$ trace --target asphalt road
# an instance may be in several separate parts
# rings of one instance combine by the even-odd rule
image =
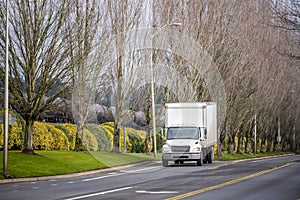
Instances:
[[[56,179],[44,181],[0,184],[0,199],[6,200],[13,199],[31,200],[34,199],[66,199],[70,200],[83,199],[141,199],[145,200],[156,199],[207,199],[211,200],[218,199],[269,199],[300,200],[300,155],[287,156],[272,158],[233,162],[215,162],[209,165],[197,166],[193,163],[186,163],[183,165],[172,165],[163,169],[160,163],[153,163],[149,162],[115,171],[65,179]]]

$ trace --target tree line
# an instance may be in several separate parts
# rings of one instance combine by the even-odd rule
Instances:
[[[222,101],[226,107],[223,119],[219,121],[218,155],[222,155],[226,138],[229,144],[227,149],[231,154],[235,150],[240,153],[244,150],[249,152],[254,150],[253,132],[256,127],[260,150],[266,151],[291,149],[299,139],[299,88],[300,77],[299,60],[299,17],[300,3],[296,0],[232,0],[211,0],[199,1],[177,0],[170,1],[148,0],[143,1],[119,0],[68,0],[57,1],[53,0],[33,1],[11,0],[9,11],[9,24],[6,24],[5,1],[0,1],[0,48],[1,68],[0,79],[4,84],[6,26],[9,26],[9,96],[11,109],[20,114],[26,123],[25,132],[25,142],[23,152],[33,153],[33,123],[44,113],[57,108],[67,102],[72,102],[70,109],[77,126],[75,151],[85,150],[81,140],[86,122],[95,116],[95,103],[113,107],[114,131],[114,144],[113,151],[119,151],[119,143],[120,129],[128,117],[128,110],[142,111],[145,115],[146,122],[150,128],[152,119],[151,109],[150,68],[152,63],[155,85],[155,100],[157,116],[157,124],[162,124],[164,102]],[[210,74],[212,65],[220,75],[226,95],[220,97],[211,91],[220,86],[210,82],[216,74]],[[198,44],[198,49],[192,49],[190,56],[180,50],[188,51],[189,40]],[[146,145],[150,143],[150,131],[148,131]],[[181,26],[171,26],[173,23]]]

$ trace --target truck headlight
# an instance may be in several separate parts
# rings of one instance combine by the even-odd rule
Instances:
[[[164,145],[162,149],[162,152],[165,153],[169,152],[169,147],[166,145]]]
[[[199,147],[194,147],[193,150],[193,152],[200,152],[201,148]]]

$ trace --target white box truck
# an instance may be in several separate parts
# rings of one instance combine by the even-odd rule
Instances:
[[[197,165],[201,166],[204,163],[212,163],[213,159],[213,147],[217,142],[217,105],[213,102],[198,102],[196,103],[167,103],[165,106],[165,119],[166,139],[166,143],[162,149],[162,164],[164,167],[168,166],[168,161],[173,161],[177,164],[182,164],[186,161],[196,161]]]

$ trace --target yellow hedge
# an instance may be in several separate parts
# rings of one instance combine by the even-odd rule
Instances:
[[[51,150],[53,149],[52,145],[53,141],[53,135],[49,132],[47,126],[44,124],[46,123],[36,122],[34,124],[33,143],[33,147],[34,149]]]
[[[139,142],[138,144],[134,144],[134,145],[138,145],[143,146],[143,151],[144,153],[146,149],[145,145],[146,145],[147,134],[146,131],[142,130],[138,130],[131,128],[127,128],[127,133],[133,136],[133,137],[137,137],[139,138]],[[149,145],[149,149],[152,149],[152,138],[150,137]],[[134,142],[133,140],[132,142]],[[134,150],[135,152],[135,149]]]
[[[75,146],[76,138],[76,125],[72,124],[61,124],[59,125],[68,130],[68,133],[65,132],[65,133],[69,139],[70,150],[74,150]]]
[[[103,130],[105,130],[113,146],[114,129],[114,122],[107,122],[100,125]],[[120,151],[123,151],[124,149],[124,130],[122,129],[120,129],[119,146]],[[126,137],[126,151],[131,151],[132,149],[132,143],[131,145],[130,140],[127,134]]]
[[[69,142],[67,137],[64,132],[59,129],[54,126],[56,125],[49,124],[45,124],[46,128],[47,128],[49,133],[52,134],[52,142],[51,149],[54,150],[69,150]]]
[[[88,150],[93,151],[97,151],[98,149],[98,143],[95,137],[89,130],[85,129],[84,128],[83,137],[83,143],[87,149]],[[72,124],[62,124],[59,126],[61,126],[67,129],[68,130],[70,135],[68,136],[70,145],[70,149],[74,151],[76,139],[76,125]]]
[[[8,148],[10,149],[14,147],[20,148],[22,144],[21,136],[22,132],[22,127],[20,125],[16,124],[17,125],[11,125],[10,128],[8,136]],[[3,148],[4,142],[4,127],[1,123],[0,128],[0,147]]]
[[[72,124],[49,124],[41,122],[35,122],[33,130],[33,149],[50,150],[74,150],[76,137],[76,125]],[[23,144],[24,136],[21,123],[16,125],[11,125],[9,131],[9,137],[8,148],[21,148]],[[139,138],[139,144],[144,144],[146,139],[146,132],[144,131],[136,130],[131,128],[127,128],[126,145],[126,151],[130,152],[134,151],[132,141],[129,136],[131,134],[136,136],[133,137]],[[83,142],[86,148],[91,151],[97,151],[99,147],[98,142],[96,138],[88,129],[84,129],[83,138]],[[105,132],[109,139],[109,140],[113,145],[114,122],[110,122],[99,125]],[[119,145],[120,151],[124,151],[124,130],[120,128],[120,132]],[[0,125],[0,147],[4,148],[3,147],[3,125]]]
[[[85,129],[84,128],[83,135],[83,139],[82,141],[85,146],[87,150],[92,151],[97,151],[98,149],[98,143],[96,138],[95,137],[89,130]]]

